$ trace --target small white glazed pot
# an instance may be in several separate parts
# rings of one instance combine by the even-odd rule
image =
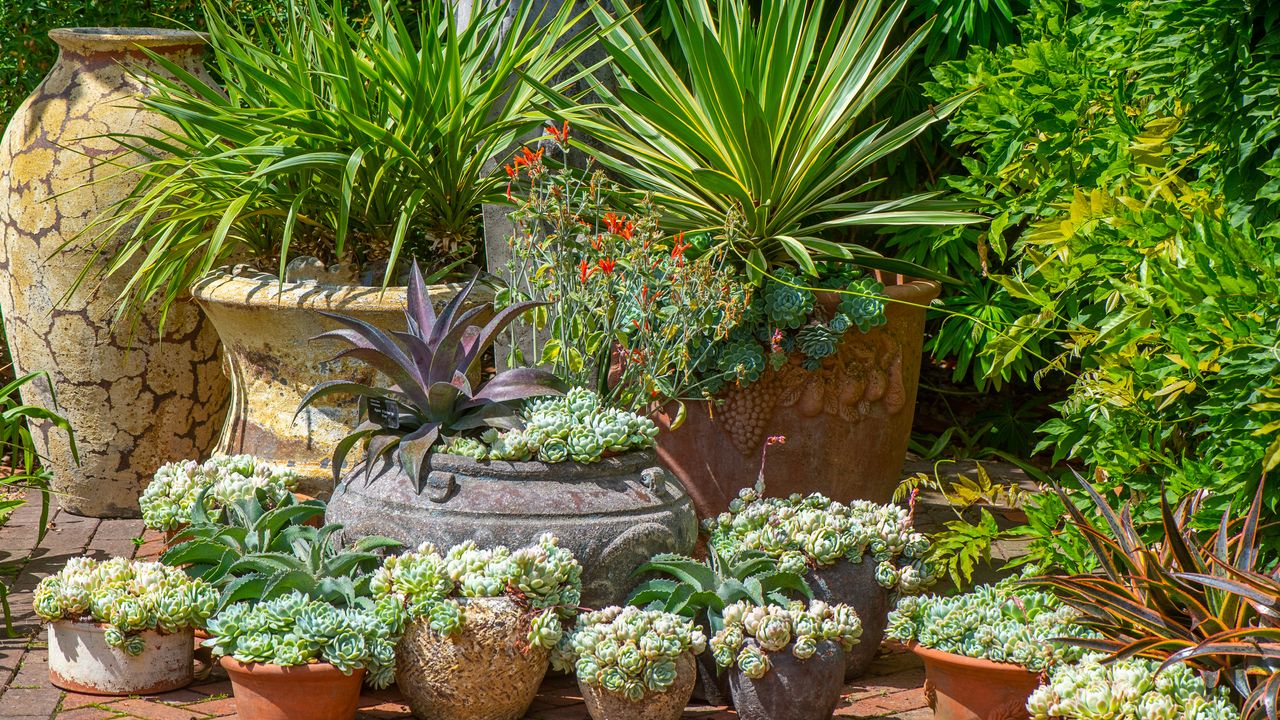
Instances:
[[[122,649],[112,647],[105,641],[105,625],[62,620],[50,624],[48,632],[49,672],[51,683],[65,690],[88,694],[121,696],[160,693],[184,687],[194,680],[194,639],[192,629],[186,628],[174,634],[165,634],[152,630],[141,633],[147,648],[138,656],[130,656]]]

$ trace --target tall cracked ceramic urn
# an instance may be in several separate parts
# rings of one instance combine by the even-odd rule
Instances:
[[[157,66],[140,48],[164,56],[203,78],[204,37],[197,33],[162,29],[80,28],[51,31],[61,53],[50,73],[12,118],[0,144],[0,307],[16,372],[49,371],[59,408],[75,430],[82,464],[74,464],[64,434],[36,426],[34,434],[64,508],[76,513],[103,517],[136,516],[138,493],[161,463],[206,455],[217,438],[228,394],[216,333],[193,302],[179,303],[170,313],[162,340],[154,316],[145,316],[134,329],[128,320],[115,321],[114,302],[123,284],[123,276],[87,284],[63,303],[62,299],[89,258],[90,233],[81,232],[128,193],[137,177],[120,169],[131,160],[106,133],[157,134],[164,123],[137,102],[149,90],[136,71]],[[23,389],[24,402],[54,405],[46,384],[36,382]]]

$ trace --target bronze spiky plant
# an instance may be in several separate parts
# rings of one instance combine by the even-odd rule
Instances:
[[[422,471],[428,454],[439,439],[486,427],[513,428],[520,426],[515,403],[534,396],[562,394],[564,384],[548,371],[532,368],[509,369],[473,387],[467,373],[503,329],[521,314],[540,303],[521,302],[501,310],[483,327],[470,322],[488,308],[484,304],[462,311],[478,278],[478,274],[436,315],[419,269],[415,261],[408,286],[407,331],[388,333],[358,318],[327,312],[320,313],[346,327],[321,334],[312,340],[338,340],[351,345],[333,359],[355,358],[390,378],[391,387],[381,388],[345,380],[326,381],[310,390],[299,405],[299,412],[320,398],[336,394],[356,395],[360,400],[363,422],[337,445],[333,458],[335,481],[339,479],[347,455],[357,443],[366,442],[365,475],[369,475],[375,462],[395,451],[399,464],[422,491]]]

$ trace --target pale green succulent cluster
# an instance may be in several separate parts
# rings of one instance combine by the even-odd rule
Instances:
[[[903,642],[916,642],[925,647],[969,657],[1019,665],[1033,671],[1042,671],[1062,663],[1078,660],[1084,651],[1077,647],[1050,641],[1055,638],[1089,638],[1097,635],[1076,623],[1077,612],[1051,595],[1016,585],[1016,579],[1010,578],[996,584],[981,586],[971,592],[954,596],[902,597],[889,617],[887,635]]]
[[[367,669],[366,682],[375,687],[387,687],[395,678],[395,646],[403,630],[404,613],[395,598],[385,597],[367,607],[339,609],[326,602],[313,600],[298,591],[263,602],[243,602],[230,605],[211,620],[208,628],[212,637],[203,643],[219,655],[228,655],[243,663],[266,663],[286,667],[322,662],[328,663],[348,675],[359,669]]]
[[[710,646],[715,660],[721,667],[736,667],[747,677],[757,679],[762,677],[773,667],[768,654],[784,651],[790,644],[792,656],[803,661],[813,656],[822,641],[832,641],[848,652],[861,640],[862,624],[855,610],[846,604],[829,604],[814,599],[807,607],[801,602],[795,601],[786,606],[759,606],[746,602],[738,602],[727,606],[723,612],[724,627],[710,639]]]
[[[1032,694],[1027,703],[1027,710],[1033,720],[1239,720],[1241,714],[1229,700],[1224,689],[1213,691],[1207,689],[1202,679],[1186,664],[1174,664],[1157,674],[1158,663],[1142,659],[1127,659],[1103,665],[1100,655],[1090,655],[1078,663],[1058,666],[1050,671],[1048,681]]]
[[[895,505],[882,505],[859,500],[846,504],[834,501],[818,493],[805,496],[794,494],[787,498],[763,497],[756,488],[744,488],[730,504],[730,510],[704,522],[714,545],[727,557],[748,550],[761,551],[779,560],[779,570],[803,575],[810,567],[826,567],[843,560],[860,564],[868,554],[877,565],[875,575],[879,585],[903,594],[915,594],[930,586],[936,580],[936,574],[926,557],[931,545],[924,534],[914,531],[908,510]]]
[[[633,413],[603,405],[597,394],[582,388],[572,388],[564,396],[540,398],[529,401],[520,413],[525,428],[503,432],[493,429],[485,432],[481,439],[462,437],[451,440],[444,451],[480,460],[537,461],[552,463],[570,461],[586,463],[599,461],[607,453],[615,454],[652,447],[658,430],[652,420]]]
[[[583,683],[623,696],[631,702],[639,702],[647,692],[662,693],[672,686],[677,677],[677,660],[685,653],[700,654],[707,643],[704,633],[692,620],[670,613],[614,606],[580,616],[573,632],[561,641],[552,657],[553,666],[564,672],[574,672]]]
[[[455,546],[442,556],[430,543],[420,546],[417,551],[389,557],[371,578],[370,587],[375,594],[394,596],[406,608],[410,619],[425,619],[433,631],[446,636],[459,632],[465,623],[465,607],[456,599],[509,596],[537,613],[531,621],[527,639],[531,646],[551,649],[559,643],[563,634],[563,623],[574,618],[581,595],[581,567],[570,551],[559,546],[556,538],[548,532],[534,545],[513,551],[501,546],[484,550],[471,541]]]
[[[100,562],[84,556],[69,560],[60,572],[41,581],[34,592],[33,603],[37,615],[48,622],[62,620],[98,622],[105,625],[105,639],[108,644],[136,656],[145,651],[145,642],[140,634],[150,629],[170,634],[188,628],[202,628],[217,605],[218,592],[204,580],[193,580],[180,570],[155,562],[132,561],[126,558],[114,558]]]
[[[253,496],[259,489],[266,493],[269,502],[277,503],[297,487],[298,476],[294,471],[268,463],[251,455],[217,455],[201,463],[191,460],[168,463],[159,468],[139,499],[143,520],[148,528],[165,531],[190,522],[190,510],[197,496],[205,489],[205,509],[216,518],[222,508],[234,501]]]

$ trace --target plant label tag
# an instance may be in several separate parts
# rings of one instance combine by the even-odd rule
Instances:
[[[390,429],[396,429],[400,427],[400,408],[398,402],[391,398],[371,397],[367,399],[368,416],[370,420],[382,427]]]

